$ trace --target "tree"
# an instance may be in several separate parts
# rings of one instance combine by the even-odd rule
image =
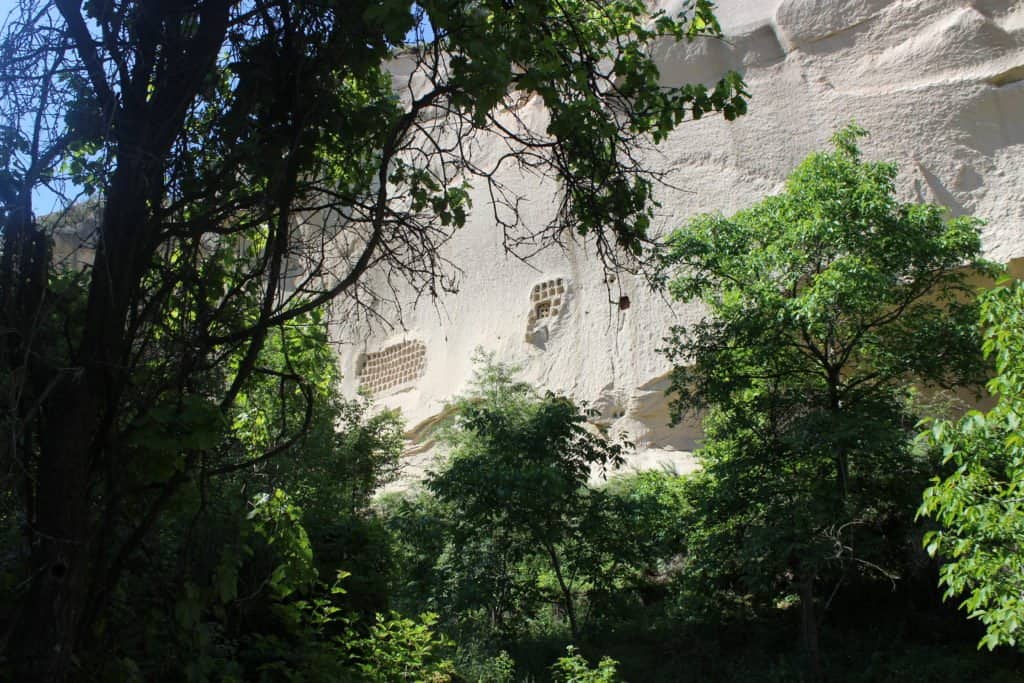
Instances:
[[[984,328],[983,353],[995,361],[996,373],[987,386],[997,404],[987,412],[971,411],[958,421],[936,420],[923,437],[942,449],[944,462],[954,469],[942,478],[936,477],[925,493],[919,514],[935,519],[940,527],[924,536],[928,552],[944,561],[940,571],[940,580],[947,588],[945,598],[966,595],[962,605],[969,615],[985,624],[987,631],[980,644],[992,649],[999,645],[1019,646],[1024,622],[1024,556],[1019,545],[1024,531],[1024,438],[1020,423],[1024,408],[1024,290],[1020,283],[1004,284],[982,295],[980,320]]]
[[[494,198],[492,209],[511,246],[522,238],[518,196],[500,183],[501,171],[510,166],[560,179],[558,216],[531,236],[549,242],[585,234],[609,263],[644,250],[657,176],[645,171],[641,154],[645,142],[664,138],[683,118],[720,110],[729,119],[746,111],[741,77],[727,73],[715,87],[662,88],[647,49],[655,42],[719,34],[708,0],[687,3],[680,17],[649,17],[643,1],[431,0],[415,6],[396,1],[187,0],[163,2],[120,0],[20,0],[0,37],[0,193],[3,242],[0,257],[0,355],[9,428],[0,453],[27,556],[6,649],[20,680],[65,680],[92,631],[129,558],[140,559],[141,545],[182,491],[213,477],[266,463],[294,446],[309,421],[282,422],[265,450],[228,461],[213,457],[233,428],[226,419],[247,387],[265,369],[301,387],[305,382],[291,370],[259,366],[268,336],[331,302],[348,302],[348,312],[370,299],[365,273],[372,268],[429,294],[454,284],[439,247],[466,218],[469,183],[477,183]],[[86,296],[73,306],[54,278],[49,235],[33,214],[33,197],[42,186],[71,204],[84,193],[96,203],[95,260],[81,284]],[[129,437],[155,421],[166,433],[191,434],[175,448],[141,449]],[[543,102],[548,118],[539,129],[517,115],[517,101],[534,95]],[[497,162],[473,154],[477,141],[493,141],[506,151]],[[148,481],[120,477],[155,459],[164,463]],[[394,84],[388,64],[410,64],[410,81]]]
[[[705,408],[705,443],[698,454],[705,469],[697,506],[700,523],[691,538],[691,573],[730,578],[735,587],[774,599],[792,590],[798,594],[810,677],[818,678],[816,587],[830,567],[843,570],[834,580],[841,583],[848,568],[887,574],[899,528],[910,522],[915,487],[928,469],[910,439],[916,419],[910,401],[912,388],[969,386],[983,378],[972,321],[975,311],[968,276],[991,268],[981,262],[976,218],[950,218],[940,206],[898,203],[894,192],[895,165],[863,161],[856,143],[865,132],[852,124],[834,135],[835,152],[811,154],[788,178],[785,191],[731,217],[704,214],[670,236],[670,291],[679,301],[703,300],[710,312],[699,324],[674,329],[668,352],[675,365],[672,378],[676,412]]]
[[[389,411],[370,416],[366,399],[346,401],[338,395],[337,371],[324,322],[308,319],[273,332],[261,354],[258,376],[246,388],[225,420],[231,424],[231,434],[206,455],[205,466],[211,470],[268,447],[283,424],[294,425],[309,421],[304,436],[275,458],[183,486],[134,555],[115,558],[123,564],[120,583],[109,595],[92,594],[90,604],[106,603],[102,620],[91,629],[91,647],[79,652],[74,676],[85,681],[183,677],[192,680],[255,679],[266,669],[316,680],[338,680],[341,671],[352,672],[351,647],[337,640],[350,624],[354,634],[366,627],[365,619],[387,608],[390,553],[382,527],[368,511],[369,498],[380,483],[392,476],[401,450],[401,423]],[[158,407],[126,437],[141,456],[119,476],[125,485],[146,486],[172,475],[178,462],[168,456],[183,445],[207,440],[223,426],[196,419],[194,404],[185,406],[193,432],[179,433],[181,418],[165,405]],[[16,578],[18,566],[8,556],[0,567],[5,579]],[[325,584],[342,569],[346,575],[343,587]]]
[[[451,451],[442,469],[428,478],[427,487],[440,501],[455,509],[451,534],[455,553],[474,564],[475,556],[466,552],[471,544],[483,539],[499,544],[507,554],[507,573],[529,556],[541,555],[554,576],[574,640],[579,634],[580,622],[575,598],[576,582],[601,571],[588,549],[601,534],[593,512],[599,494],[586,488],[593,468],[612,468],[621,464],[624,447],[586,429],[586,416],[567,398],[550,395],[539,398],[529,386],[512,381],[510,368],[487,363],[476,379],[476,392],[455,405],[456,422],[445,439]]]

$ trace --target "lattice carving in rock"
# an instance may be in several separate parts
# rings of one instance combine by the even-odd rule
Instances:
[[[422,341],[404,341],[385,348],[379,351],[366,354],[358,374],[361,386],[375,395],[406,386],[414,382],[424,375],[426,348]]]
[[[567,301],[567,281],[562,278],[556,278],[538,284],[533,287],[531,294],[531,306],[527,321],[526,338],[527,342],[536,342],[535,334],[545,327],[547,323],[558,318],[559,314],[564,311]]]

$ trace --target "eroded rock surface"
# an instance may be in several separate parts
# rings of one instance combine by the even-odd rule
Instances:
[[[658,46],[664,82],[712,81],[727,68],[743,70],[752,96],[749,115],[731,124],[714,117],[683,125],[650,160],[678,191],[661,188],[661,230],[669,230],[697,212],[731,213],[781,189],[784,178],[810,151],[824,148],[834,130],[853,119],[872,133],[862,146],[867,158],[893,160],[900,164],[899,191],[906,200],[940,202],[957,215],[968,213],[985,219],[984,240],[987,256],[1006,262],[1024,253],[1024,3],[1004,0],[720,0],[718,11],[729,40]],[[658,351],[670,326],[698,319],[699,307],[673,305],[653,294],[635,277],[606,278],[597,260],[581,245],[541,252],[526,263],[507,256],[482,192],[476,193],[471,221],[449,244],[447,256],[464,269],[458,293],[404,311],[402,323],[389,330],[337,326],[347,389],[355,391],[366,359],[405,342],[423,350],[412,370],[379,394],[381,404],[402,408],[410,424],[412,463],[421,468],[429,459],[429,426],[471,377],[473,349],[480,347],[521,366],[523,379],[591,403],[612,432],[626,432],[637,444],[636,466],[692,468],[690,453],[700,436],[694,421],[670,429],[665,391],[669,364]],[[554,189],[533,177],[509,175],[505,181],[530,200],[523,207],[530,222],[542,226],[554,209]]]

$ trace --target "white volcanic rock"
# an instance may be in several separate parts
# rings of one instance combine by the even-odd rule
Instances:
[[[904,199],[942,203],[956,215],[968,213],[985,219],[984,242],[987,256],[1007,262],[1024,254],[1024,6],[1009,0],[720,0],[719,14],[729,39],[657,46],[664,83],[713,82],[726,68],[742,69],[752,94],[749,115],[730,124],[714,116],[685,124],[649,159],[677,190],[661,188],[661,230],[669,230],[697,212],[731,213],[781,189],[785,176],[811,151],[824,148],[834,130],[854,119],[873,134],[862,145],[867,158],[893,160],[900,164],[899,190]],[[693,467],[688,455],[700,437],[696,423],[668,428],[666,360],[658,351],[670,326],[697,320],[700,307],[674,305],[651,293],[638,279],[627,275],[607,283],[599,263],[584,245],[545,250],[524,263],[506,254],[483,192],[476,191],[472,218],[448,245],[446,255],[463,269],[458,293],[407,308],[392,330],[354,328],[347,321],[336,325],[347,392],[355,392],[364,359],[407,340],[406,349],[425,349],[422,356],[393,364],[393,386],[378,393],[379,404],[402,409],[410,425],[410,477],[430,459],[429,427],[471,377],[473,350],[480,347],[522,367],[521,378],[588,402],[600,411],[599,422],[630,435],[639,448],[633,464],[649,468],[667,462],[679,468]],[[505,180],[531,200],[523,208],[529,224],[542,226],[552,213],[554,188],[532,177],[508,174]],[[619,306],[622,295],[629,298],[628,309]]]
[[[804,48],[814,43],[851,30],[872,20],[884,9],[893,3],[889,0],[784,0],[776,7],[775,22],[788,50]]]

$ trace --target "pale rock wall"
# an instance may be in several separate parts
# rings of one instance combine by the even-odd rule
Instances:
[[[727,68],[741,69],[752,93],[749,115],[731,124],[715,117],[684,124],[650,159],[679,191],[661,190],[661,229],[668,230],[700,211],[733,212],[781,189],[785,177],[809,152],[824,148],[831,133],[853,118],[872,133],[862,146],[867,157],[900,163],[899,190],[904,199],[942,203],[955,214],[969,213],[985,219],[984,242],[988,256],[1005,262],[1024,254],[1024,3],[999,0],[719,0],[719,15],[729,38],[657,47],[664,83],[712,82]],[[443,414],[447,400],[466,388],[474,349],[480,347],[521,366],[523,379],[591,403],[614,432],[627,432],[639,448],[631,464],[641,468],[667,464],[687,470],[700,432],[694,421],[670,429],[665,391],[669,364],[658,351],[670,326],[697,320],[700,307],[673,305],[650,292],[637,278],[626,275],[609,282],[592,253],[582,244],[542,252],[525,263],[507,255],[488,211],[486,197],[477,192],[471,221],[448,245],[447,256],[463,268],[459,292],[404,310],[402,324],[389,330],[362,328],[341,320],[336,327],[346,391],[355,392],[367,357],[405,341],[425,350],[413,377],[377,393],[379,404],[402,409],[410,425],[410,478],[430,462],[430,428]],[[524,208],[530,224],[543,225],[552,212],[554,190],[535,178],[509,175],[505,180],[532,200]]]

